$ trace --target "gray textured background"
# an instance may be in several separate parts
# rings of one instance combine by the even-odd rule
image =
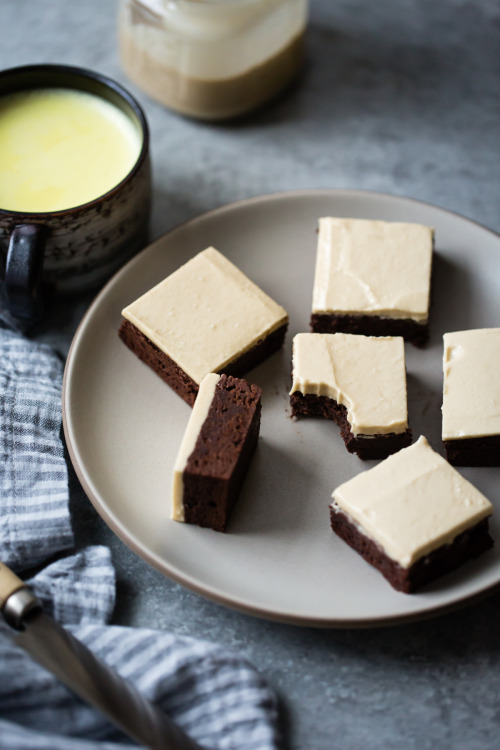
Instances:
[[[206,125],[186,120],[162,109],[125,80],[118,61],[115,30],[117,7],[111,0],[88,0],[69,3],[62,0],[0,0],[0,68],[33,62],[64,62],[94,68],[126,84],[144,106],[151,128],[154,175],[153,238],[199,213],[236,199],[287,189],[331,187],[369,189],[414,197],[449,208],[500,232],[500,53],[500,4],[494,0],[392,0],[312,0],[307,67],[298,86],[263,111],[235,125]],[[106,528],[74,481],[73,503],[78,544],[99,542],[110,545],[118,572],[119,598],[114,620],[120,623],[152,626],[221,641],[242,651],[263,672],[282,698],[283,722],[291,750],[357,749],[363,745],[374,750],[423,750],[427,748],[491,749],[500,747],[500,594],[440,619],[389,629],[353,631],[316,631],[262,621],[221,608],[173,584],[138,559]],[[59,304],[39,335],[65,352],[89,298]]]

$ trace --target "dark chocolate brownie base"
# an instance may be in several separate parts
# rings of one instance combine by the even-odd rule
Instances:
[[[456,440],[447,440],[443,441],[446,452],[447,459],[452,465],[459,466],[500,466],[500,435],[494,435],[475,438],[467,438]]]
[[[183,475],[184,492],[183,501],[186,522],[220,531],[225,531],[229,515],[237,498],[251,459],[257,444],[260,426],[261,402],[261,389],[257,386],[248,384],[245,380],[222,375],[215,389],[214,397],[192,453],[189,457]]]
[[[146,364],[192,407],[198,391],[198,384],[167,355],[163,352],[129,321],[124,320],[119,330],[119,335],[122,341]],[[287,328],[287,323],[260,341],[251,349],[229,364],[224,369],[224,373],[235,376],[240,376],[259,364],[281,347],[283,343]]]
[[[395,589],[404,593],[413,593],[434,580],[457,568],[469,560],[478,556],[493,546],[493,541],[488,532],[488,519],[484,519],[474,526],[458,535],[451,544],[444,545],[422,557],[408,568],[404,568],[388,556],[379,545],[362,533],[354,523],[343,513],[331,508],[330,518],[333,531],[381,573]]]
[[[366,315],[346,315],[345,314],[311,314],[310,327],[312,332],[321,333],[335,333],[339,332],[372,336],[400,336],[417,346],[422,346],[428,341],[429,329],[428,323],[422,324],[410,319],[389,318]]]
[[[190,405],[194,404],[198,390],[198,384],[187,375],[174,361],[163,352],[129,321],[123,320],[119,332],[119,337],[136,356],[147,365]]]
[[[405,432],[399,433],[379,434],[372,437],[361,437],[353,435],[347,417],[347,410],[345,406],[338,404],[335,400],[325,396],[295,392],[290,397],[290,403],[293,417],[310,416],[317,416],[336,421],[347,449],[351,453],[356,453],[362,460],[377,460],[382,459],[410,445],[412,441],[412,432],[409,428]]]

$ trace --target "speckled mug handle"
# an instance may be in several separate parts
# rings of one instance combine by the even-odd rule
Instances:
[[[42,294],[42,274],[47,231],[45,226],[37,224],[21,224],[14,227],[10,239],[6,261],[5,278],[5,287],[8,307],[12,316],[26,324],[32,325],[41,319],[44,309]]]

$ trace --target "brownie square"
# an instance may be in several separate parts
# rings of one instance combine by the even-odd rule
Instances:
[[[282,346],[288,323],[288,316],[285,310],[273,300],[215,248],[207,248],[123,310],[123,320],[119,333],[121,339],[137,356],[149,366],[190,405],[194,403],[200,382],[207,373],[214,372],[241,375],[258,364]]]
[[[500,360],[500,327],[453,332],[444,334],[442,430],[442,437],[448,460],[454,465],[471,466],[500,466],[500,379],[498,375]]]
[[[230,513],[237,499],[259,436],[261,408],[261,389],[255,385],[250,385],[244,380],[225,375],[209,374],[202,381],[179,452],[174,470],[172,513],[172,519],[225,532]]]
[[[417,442],[386,459],[376,466],[341,485],[334,491],[330,511],[330,518],[333,531],[385,576],[396,590],[411,593],[492,547],[493,543],[488,530],[488,519],[493,509],[491,503],[455,469],[432,449],[423,436]]]
[[[336,421],[348,451],[363,459],[382,459],[411,443],[412,435],[408,422],[404,342],[401,337],[368,337],[341,333],[333,334],[299,333],[293,339],[293,364],[290,403],[293,418],[316,416]]]
[[[408,223],[325,217],[320,219],[310,327],[313,332],[328,333],[342,332],[378,336],[401,336],[406,340],[419,345],[424,344],[428,336],[428,327],[434,234],[432,228],[423,225]]]

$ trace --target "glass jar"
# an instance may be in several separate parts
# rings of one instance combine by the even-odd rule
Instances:
[[[122,0],[119,17],[119,37],[121,62],[129,78],[152,97],[168,107],[189,116],[209,120],[219,120],[247,113],[272,98],[292,81],[300,69],[303,56],[303,39],[307,20],[308,0]]]

